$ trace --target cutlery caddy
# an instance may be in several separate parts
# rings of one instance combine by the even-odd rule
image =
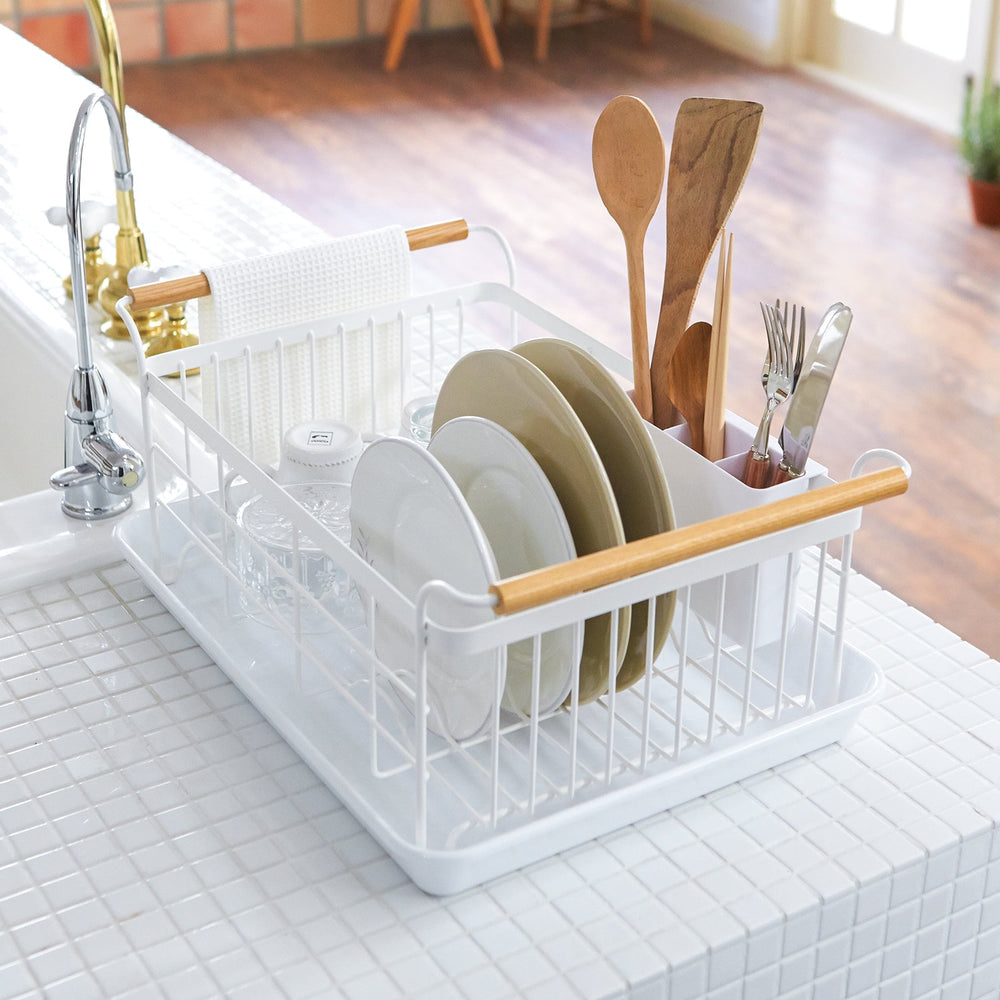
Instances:
[[[386,412],[373,391],[363,435],[395,428],[408,400],[435,392],[457,358],[471,351],[547,336],[579,344],[625,384],[631,363],[502,284],[480,283],[422,295],[382,308],[335,316],[325,321],[140,359],[150,506],[124,519],[117,533],[127,557],[163,603],[420,887],[436,895],[461,891],[837,740],[880,689],[876,665],[844,641],[851,538],[860,522],[860,504],[904,490],[905,478],[898,468],[835,486],[814,463],[803,478],[758,492],[745,488],[726,465],[741,462],[753,428],[733,416],[727,426],[727,459],[715,466],[687,448],[684,428],[649,431],[672,497],[678,530],[465,595],[442,581],[427,583],[412,602],[353,549],[292,500],[260,465],[220,432],[219,392],[203,390],[227,366],[243,366],[247,439],[254,441],[255,408],[265,395],[276,404],[281,428],[286,398],[293,390],[310,393],[314,415],[342,419],[337,400],[324,399],[314,371],[292,387],[283,361],[294,347],[297,358],[337,357],[338,345],[395,325],[400,346],[399,404]],[[513,712],[501,707],[505,664],[515,644],[527,651],[535,707],[547,637],[605,615],[611,623],[607,693],[583,705],[574,692],[554,710]],[[458,664],[491,656],[489,719],[467,739],[442,734],[434,727],[428,666],[443,659]],[[271,560],[286,599],[277,608],[246,582],[247,547],[254,545],[235,514],[242,498],[264,496],[293,526],[293,572]],[[336,616],[299,582],[295,560],[319,554],[352,585],[358,603],[353,614]],[[647,611],[641,676],[630,687],[615,690],[616,649],[626,611],[642,604]],[[373,631],[385,617],[408,639],[406,670],[385,661]],[[654,659],[657,596],[676,593],[669,636]],[[378,382],[373,348],[359,370],[323,374],[322,384]],[[774,530],[771,520],[790,508],[788,526]],[[698,523],[721,516],[707,536]],[[784,497],[782,511],[760,506]],[[256,371],[274,379],[264,392]],[[664,542],[678,543],[669,562]],[[842,539],[840,559],[829,549]]]

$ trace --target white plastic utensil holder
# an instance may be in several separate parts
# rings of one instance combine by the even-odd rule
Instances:
[[[218,430],[224,381],[233,392],[233,366],[242,367],[246,427],[253,440],[258,418],[278,435],[288,424],[284,411],[289,392],[307,392],[313,415],[343,420],[347,380],[370,390],[364,436],[395,430],[407,400],[435,392],[454,360],[467,351],[541,336],[564,338],[584,347],[626,384],[631,363],[504,285],[480,283],[419,296],[384,308],[332,317],[322,323],[190,348],[141,361],[150,506],[125,519],[117,532],[127,556],[163,602],[419,886],[434,894],[455,893],[837,740],[881,687],[875,664],[843,642],[851,537],[861,521],[858,507],[573,593],[467,627],[444,626],[464,609],[493,607],[495,594],[460,594],[443,581],[430,583],[411,601],[290,499],[267,471]],[[526,640],[532,644],[536,691],[545,633],[609,613],[615,635],[619,609],[648,601],[645,674],[627,690],[615,690],[613,665],[608,693],[590,704],[568,703],[548,713],[517,717],[500,708],[503,676],[496,670],[493,714],[479,735],[459,741],[438,735],[422,722],[429,714],[428,662],[438,656],[461,658]],[[354,583],[364,614],[342,621],[275,562],[289,598],[279,608],[243,581],[240,553],[253,543],[235,519],[240,499],[260,494],[287,513],[302,552],[319,550]],[[817,465],[799,480],[758,492],[745,489],[729,468],[745,453],[752,429],[733,416],[727,429],[727,459],[715,466],[686,447],[684,429],[651,430],[681,526],[831,484]],[[399,349],[395,396],[387,406],[374,364],[332,373],[303,370],[297,390],[283,381],[287,356],[338,358],[349,338],[360,338],[360,358],[375,358],[377,338],[388,330]],[[412,636],[412,670],[398,671],[380,661],[370,627],[376,605]],[[669,638],[656,660],[652,655],[657,595],[678,593]],[[260,415],[263,397],[277,411]],[[840,559],[830,549],[843,539]],[[261,377],[275,380],[262,393]]]

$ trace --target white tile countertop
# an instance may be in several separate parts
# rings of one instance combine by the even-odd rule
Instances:
[[[1000,989],[1000,753],[1000,665],[861,577],[854,577],[847,640],[879,662],[887,677],[886,695],[841,742],[487,885],[450,898],[430,898],[412,884],[150,593],[129,566],[93,539],[87,548],[96,565],[0,596],[0,921],[0,995],[7,997],[594,997],[707,998],[994,997]]]
[[[111,525],[68,523],[54,494],[41,492],[0,505],[0,999],[315,997],[640,998],[651,1000],[996,997],[1000,989],[1000,664],[857,574],[848,606],[846,639],[885,671],[885,693],[842,741],[473,890],[448,898],[427,897],[411,882],[139,580],[116,547]],[[138,116],[130,123],[140,219],[149,243],[186,257],[192,246],[217,257],[303,243],[322,234]],[[32,145],[8,96],[1,119],[0,257],[14,276],[1,282],[0,313],[30,304],[56,347],[68,355],[73,334],[61,289],[64,240],[36,215],[61,195],[65,153],[58,154],[52,185],[29,179]],[[52,73],[53,147],[62,150],[87,84],[0,28],[0,84],[5,95],[25,71]],[[211,224],[192,237],[155,177],[172,168],[196,184]],[[158,162],[143,182],[142,150]]]

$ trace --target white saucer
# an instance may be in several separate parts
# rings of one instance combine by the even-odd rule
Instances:
[[[552,486],[535,459],[514,435],[494,422],[478,417],[457,417],[440,427],[430,441],[429,450],[451,475],[488,538],[502,579],[574,559],[577,555],[567,520]],[[538,713],[547,713],[562,703],[571,690],[573,670],[582,653],[583,630],[579,625],[563,627],[546,633],[541,639],[539,682]],[[502,704],[505,709],[526,716],[531,716],[533,672],[533,640],[527,639],[508,645],[506,682]]]
[[[359,458],[351,486],[351,546],[390,584],[412,602],[425,582],[441,579],[465,594],[483,595],[500,578],[489,542],[457,486],[435,457],[413,440],[385,437],[372,443]],[[478,734],[488,723],[499,684],[503,683],[504,651],[499,649],[462,657],[441,655],[428,658],[429,729],[441,735],[459,740]],[[376,655],[389,669],[414,677],[416,650],[412,621],[404,625],[376,601],[372,625]],[[470,627],[493,619],[492,609],[460,606],[450,600],[433,601],[429,613],[440,625],[457,628]]]

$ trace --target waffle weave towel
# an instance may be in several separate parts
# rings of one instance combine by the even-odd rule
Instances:
[[[211,298],[200,306],[200,336],[205,342],[312,322],[335,313],[381,304],[408,296],[410,288],[410,255],[405,229],[396,226],[343,237],[295,250],[206,267],[204,271],[212,291]]]
[[[302,342],[286,347],[279,367],[277,350],[255,353],[249,374],[241,359],[221,363],[218,379],[206,378],[203,392],[204,412],[234,444],[258,463],[270,464],[279,457],[281,433],[293,425],[319,416],[340,419],[363,431],[397,429],[403,381],[401,331],[394,325],[347,331],[343,335],[319,336],[314,349]],[[363,309],[406,298],[411,290],[410,250],[404,228],[395,226],[339,238],[308,247],[204,268],[212,294],[199,305],[199,332],[203,343],[267,331],[283,332],[317,323],[338,313]]]

